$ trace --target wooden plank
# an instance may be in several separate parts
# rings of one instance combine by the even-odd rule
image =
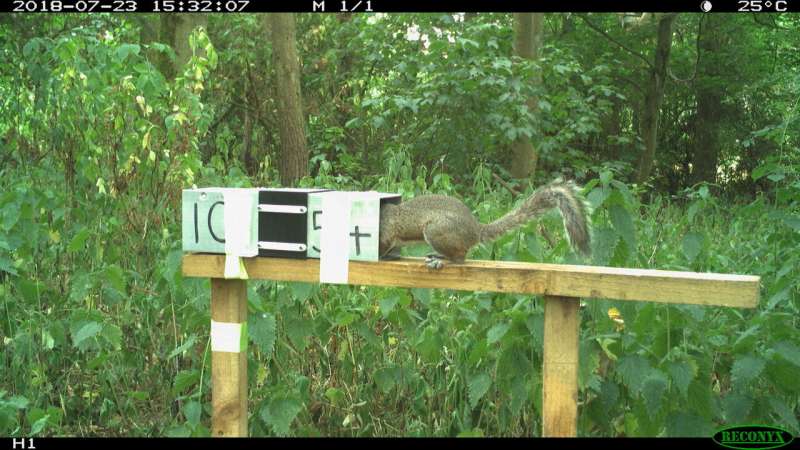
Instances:
[[[579,299],[566,297],[545,296],[543,371],[543,404],[542,416],[543,422],[542,437],[575,437],[577,432],[578,368],[579,342]]]
[[[221,437],[246,437],[248,432],[247,421],[247,352],[226,352],[212,351],[212,436]],[[241,280],[211,279],[211,319],[217,322],[247,323],[246,282]]]
[[[418,288],[443,288],[461,290],[533,294],[633,301],[645,301],[752,308],[758,304],[760,278],[756,276],[618,268],[609,267],[470,260],[463,264],[452,264],[439,271],[426,268],[421,258],[405,258],[399,260],[374,262],[350,261],[349,273],[350,284]],[[244,258],[248,273],[252,279],[313,282],[319,282],[319,259]],[[183,261],[183,275],[193,277],[222,278],[224,271],[224,255],[200,254],[185,254]]]

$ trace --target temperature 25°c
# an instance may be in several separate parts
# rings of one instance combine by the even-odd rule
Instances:
[[[785,12],[788,8],[788,4],[787,0],[739,0],[737,3],[738,7],[738,11],[745,12],[755,12],[766,11]]]

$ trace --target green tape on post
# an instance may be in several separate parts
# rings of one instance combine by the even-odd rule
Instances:
[[[247,348],[248,338],[248,331],[247,322],[243,322],[241,325],[240,348],[240,352],[246,352]]]

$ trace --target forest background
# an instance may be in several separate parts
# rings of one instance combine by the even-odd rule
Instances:
[[[757,423],[779,425],[797,435],[800,388],[800,251],[800,50],[800,16],[732,14],[471,14],[0,15],[0,434],[18,436],[61,435],[206,436],[210,425],[209,281],[181,277],[180,191],[191,186],[311,186],[401,193],[405,198],[436,192],[459,197],[485,222],[500,216],[539,185],[559,176],[578,181],[592,207],[593,265],[761,275],[761,300],[756,310],[586,300],[581,313],[578,433],[582,436],[707,436],[724,424]],[[538,435],[541,426],[542,301],[528,296],[434,290],[323,286],[299,283],[249,282],[250,435],[420,436]],[[473,252],[472,258],[564,263],[576,262],[555,212]]]

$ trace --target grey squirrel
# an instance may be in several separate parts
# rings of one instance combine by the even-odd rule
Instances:
[[[591,254],[590,231],[588,223],[588,209],[574,183],[557,180],[539,188],[516,209],[509,212],[499,219],[487,224],[481,224],[466,205],[458,199],[442,195],[427,195],[414,198],[399,204],[386,204],[381,207],[380,216],[379,250],[381,257],[397,257],[400,247],[424,241],[438,253],[427,255],[426,264],[431,269],[442,269],[446,260],[457,263],[463,263],[469,250],[478,243],[491,241],[541,215],[551,208],[558,207],[562,215],[567,236],[573,248],[587,257]]]

